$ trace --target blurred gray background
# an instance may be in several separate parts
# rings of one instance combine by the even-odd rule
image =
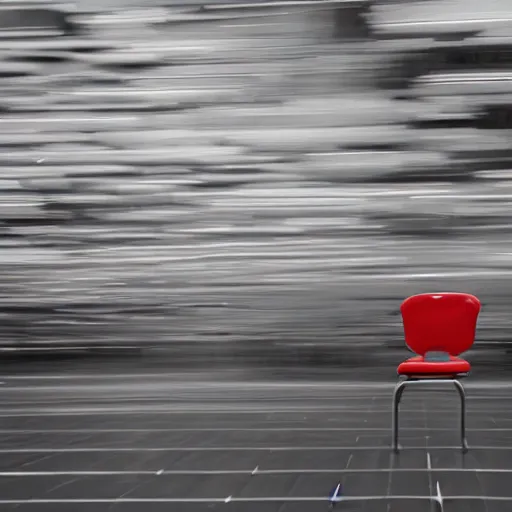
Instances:
[[[393,365],[406,356],[398,307],[407,295],[429,291],[463,291],[477,294],[483,304],[473,359],[477,364],[498,363],[506,371],[511,330],[512,222],[512,6],[505,0],[332,2],[167,2],[155,0],[82,0],[76,3],[0,2],[0,344],[5,354],[34,347],[103,349],[114,346],[171,354],[165,364],[242,362],[249,365]]]

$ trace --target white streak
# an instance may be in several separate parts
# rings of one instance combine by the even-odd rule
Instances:
[[[443,512],[444,508],[443,503],[443,495],[442,497],[439,481],[437,481],[436,485],[437,493],[436,502],[437,502],[439,506],[440,512]]]

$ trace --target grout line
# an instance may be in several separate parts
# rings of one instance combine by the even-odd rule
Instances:
[[[116,416],[123,415],[127,416],[158,415],[188,415],[192,414],[211,415],[248,415],[276,413],[289,414],[318,413],[316,414],[329,413],[360,414],[365,412],[365,408],[359,408],[339,406],[295,406],[287,407],[283,405],[264,408],[254,408],[250,407],[245,409],[229,406],[229,408],[215,408],[207,409],[199,407],[193,408],[179,408],[179,406],[170,405],[166,408],[138,407],[135,404],[131,407],[112,409],[106,407],[98,408],[80,408],[72,411],[68,408],[56,409],[46,409],[39,407],[24,409],[0,409],[0,417],[6,418],[37,417],[99,416]],[[508,410],[498,411],[494,408],[480,409],[471,408],[467,412],[469,416],[509,414]],[[453,413],[453,408],[448,407],[441,409],[429,409],[429,413],[433,414],[437,413],[445,415]],[[369,410],[371,415],[389,415],[389,408]],[[423,409],[404,409],[405,414],[423,414]],[[512,420],[512,418],[502,418],[507,421]]]
[[[393,465],[394,459],[394,453],[390,453],[389,458],[389,470],[388,481],[387,485],[386,496],[389,497],[391,492],[392,480],[392,470],[394,469]],[[387,502],[386,512],[390,512],[391,506],[391,502]]]
[[[30,387],[6,387],[0,390],[1,396],[13,400],[17,397],[24,397],[23,403],[43,404],[74,403],[75,399],[79,399],[81,403],[96,402],[99,394],[85,386],[76,386],[76,395],[59,395],[61,390],[54,386],[32,386]],[[271,391],[263,393],[256,389],[247,393],[239,392],[228,395],[241,401],[267,399],[271,400],[278,399],[283,401],[300,399],[305,402],[310,401],[322,400],[323,402],[358,401],[372,397],[375,405],[384,407],[384,403],[389,399],[389,394],[373,396],[369,394],[361,394],[341,396],[318,395],[313,393],[308,395],[301,394],[277,394]],[[227,390],[220,389],[211,394],[208,390],[197,390],[175,389],[170,386],[169,391],[177,393],[181,397],[185,396],[195,399],[209,397],[225,401]],[[136,397],[130,396],[121,396],[117,393],[104,393],[100,397],[100,401],[135,402],[141,399],[148,402],[162,402],[167,401],[161,396],[148,394]],[[490,396],[486,395],[478,396],[467,397],[469,403],[493,400],[502,402],[512,400],[512,395],[498,395]],[[453,399],[449,396],[439,397],[425,394],[420,401],[431,402],[435,401],[440,405],[448,408]],[[29,396],[34,392],[42,395],[44,393],[45,397],[40,400]],[[0,385],[8,384],[0,381]]]
[[[366,469],[335,468],[267,469],[261,469],[257,466],[252,470],[248,469],[218,470],[137,470],[85,470],[53,471],[0,471],[0,477],[37,477],[60,476],[112,476],[135,475],[174,475],[247,475],[258,476],[282,474],[363,474],[386,473],[403,473],[407,472],[424,473],[432,470],[424,468],[388,468]],[[453,468],[442,468],[436,470],[437,472],[454,473],[512,474],[512,469]]]
[[[170,447],[86,447],[54,448],[0,448],[0,454],[33,453],[89,453],[112,452],[212,452],[230,451],[232,452],[241,451],[332,451],[387,451],[391,449],[388,446],[379,445],[375,446],[251,446],[224,446],[202,447],[184,447],[180,446]],[[470,450],[504,450],[508,451],[512,450],[512,445],[506,446],[481,446],[473,445]],[[460,446],[430,446],[429,450],[456,450],[460,451]],[[405,451],[418,450],[424,450],[426,447],[417,445],[404,447]]]
[[[109,381],[121,379],[129,381],[136,379],[147,379],[163,381],[177,389],[201,389],[236,388],[243,384],[243,389],[273,389],[277,388],[286,389],[323,389],[356,390],[360,392],[368,392],[372,390],[385,388],[392,389],[396,386],[396,382],[392,382],[388,380],[371,382],[349,380],[345,381],[334,380],[323,382],[303,382],[269,381],[244,381],[230,380],[222,382],[210,380],[184,382],[177,379],[175,372],[156,372],[151,373],[119,373],[45,374],[38,375],[28,374],[21,375],[9,374],[0,375],[0,381],[21,381],[70,380],[75,381],[79,380],[94,381],[105,380]],[[491,389],[495,392],[512,388],[512,382],[507,381],[469,380],[464,387],[478,390]]]
[[[0,434],[94,434],[117,433],[161,433],[184,432],[380,432],[387,432],[390,428],[380,427],[270,427],[252,428],[240,427],[184,428],[154,428],[86,429],[0,429]],[[404,427],[400,429],[405,432],[444,432],[453,431],[453,428],[433,427]],[[495,428],[467,428],[466,432],[512,432],[512,427],[499,427]]]
[[[325,497],[294,497],[286,496],[264,497],[235,497],[231,496],[227,498],[79,498],[57,499],[0,499],[0,504],[65,504],[81,503],[85,504],[94,503],[183,503],[227,503],[226,499],[230,498],[229,502],[251,503],[264,502],[325,502]],[[388,501],[386,500],[399,501],[405,500],[412,501],[432,501],[432,496],[402,495],[390,495],[388,496],[344,496],[340,501],[348,502],[381,501]],[[453,496],[441,496],[437,499],[455,501],[500,501],[507,502],[512,501],[512,497],[494,496],[455,495]]]
[[[342,406],[335,407],[311,406],[295,407],[277,406],[265,408],[225,408],[205,409],[200,407],[184,409],[171,405],[166,409],[161,409],[138,407],[134,406],[130,408],[120,409],[97,408],[93,409],[83,408],[76,410],[71,410],[64,408],[60,410],[37,407],[29,409],[6,409],[0,410],[0,417],[19,417],[44,416],[48,417],[63,416],[116,416],[123,415],[127,416],[156,415],[188,415],[192,414],[211,415],[248,415],[276,413],[289,414],[318,413],[329,413],[360,414],[364,412],[364,408],[350,408]],[[490,414],[496,414],[496,409],[477,410],[473,408],[467,412],[475,415]],[[389,415],[389,408],[380,410],[374,409],[369,413],[375,415]],[[429,412],[446,414],[452,412],[452,408],[441,409],[430,409]],[[424,411],[417,409],[404,409],[404,413],[411,414],[419,414]]]
[[[432,474],[431,469],[432,471],[431,458],[430,453],[431,452],[427,451],[426,458],[428,477],[429,491],[429,495],[433,497],[433,489]],[[431,512],[433,503],[431,502],[430,507]]]
[[[394,451],[392,450],[389,455],[389,470],[387,487],[386,491],[386,495],[390,497],[392,485],[392,480],[393,474],[392,470],[395,469],[395,461],[396,459]],[[391,510],[391,501],[387,501],[386,510],[386,512],[390,512]]]

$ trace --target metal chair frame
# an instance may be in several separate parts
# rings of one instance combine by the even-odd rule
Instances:
[[[439,378],[429,378],[425,376],[417,377],[409,377],[401,381],[396,385],[393,396],[392,434],[393,436],[392,443],[392,447],[395,453],[399,453],[400,447],[398,442],[399,432],[399,406],[404,391],[407,386],[418,385],[436,385],[453,384],[457,390],[459,394],[461,402],[461,414],[460,425],[461,445],[463,453],[467,453],[468,449],[468,445],[466,437],[466,395],[464,387],[458,379],[467,375],[459,375],[450,378],[443,376]]]

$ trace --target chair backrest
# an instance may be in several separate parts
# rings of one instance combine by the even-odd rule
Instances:
[[[417,354],[423,356],[429,352],[443,352],[456,356],[468,350],[473,344],[475,336],[476,325],[481,306],[478,298],[472,295],[463,293],[429,293],[412,296],[406,299],[401,306],[405,337],[405,341],[408,347]]]

